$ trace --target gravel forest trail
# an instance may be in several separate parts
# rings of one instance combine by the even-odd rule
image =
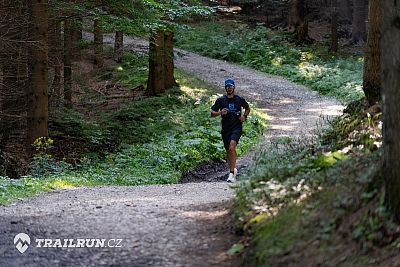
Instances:
[[[168,185],[81,187],[38,194],[37,196],[0,207],[0,266],[175,266],[236,266],[240,264],[237,258],[228,255],[227,251],[238,239],[231,226],[229,208],[235,193],[229,183],[223,182],[199,182]],[[340,115],[342,107],[336,100],[319,95],[306,88],[287,81],[279,77],[272,76],[238,65],[208,58],[177,49],[175,59],[176,67],[194,75],[222,90],[224,78],[234,77],[237,87],[237,94],[244,96],[248,101],[256,103],[259,108],[268,113],[270,123],[264,135],[265,142],[284,136],[299,136],[313,134],[321,125],[321,117]],[[36,248],[36,238],[61,239],[93,238],[106,239],[113,245],[113,239],[122,239],[119,247],[65,248]],[[25,233],[30,236],[31,244],[24,253],[19,253],[14,244],[14,236],[19,233]],[[142,40],[125,37],[125,49],[139,51],[147,51],[148,44]],[[239,167],[243,168],[251,162],[251,153],[239,160]],[[105,35],[105,41],[113,42],[112,35]]]

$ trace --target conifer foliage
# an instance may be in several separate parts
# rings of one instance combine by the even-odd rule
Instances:
[[[0,84],[0,160],[1,174],[16,177],[27,174],[33,153],[33,144],[37,138],[48,136],[49,107],[55,109],[63,107],[70,109],[74,108],[74,71],[78,66],[77,62],[82,59],[80,46],[83,42],[83,31],[93,31],[94,35],[93,54],[94,54],[93,67],[99,69],[103,67],[104,50],[103,33],[116,32],[115,59],[120,62],[123,49],[123,33],[145,37],[151,35],[154,40],[162,40],[163,46],[152,42],[149,63],[148,91],[150,95],[160,94],[166,89],[177,85],[173,75],[173,28],[179,26],[178,21],[194,14],[209,14],[211,9],[200,6],[198,1],[108,0],[60,0],[5,0],[0,2]],[[162,62],[161,68],[157,67],[158,62]]]

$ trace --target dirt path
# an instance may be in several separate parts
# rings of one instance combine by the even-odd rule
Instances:
[[[229,222],[228,209],[234,193],[227,183],[215,183],[205,182],[173,185],[166,185],[131,187],[94,187],[55,191],[38,195],[31,199],[0,207],[0,266],[237,266],[237,260],[228,256],[226,252],[236,240]],[[316,124],[321,115],[336,115],[341,108],[336,101],[318,95],[308,90],[277,77],[272,77],[243,67],[216,60],[209,59],[183,51],[177,51],[176,62],[177,67],[195,75],[214,85],[222,88],[224,78],[232,77],[236,79],[238,93],[255,102],[271,116],[271,125],[266,135],[266,140],[283,136],[298,136],[310,133],[317,128]],[[58,244],[56,239],[76,239],[81,238],[122,239],[121,248],[36,248],[36,238],[45,238],[52,239],[52,245]],[[22,255],[13,244],[14,236],[19,233],[29,234],[32,243]],[[146,45],[140,40],[126,39],[127,48],[146,50]],[[250,160],[249,156],[241,160],[240,166],[247,165]]]

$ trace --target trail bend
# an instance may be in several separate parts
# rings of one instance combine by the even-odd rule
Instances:
[[[233,189],[225,182],[205,182],[168,185],[84,187],[42,193],[32,198],[4,206],[0,206],[0,266],[160,266],[238,266],[237,259],[230,257],[226,252],[237,240],[229,221],[229,206],[233,197]],[[208,58],[177,49],[175,55],[175,66],[221,89],[222,95],[224,78],[234,78],[237,86],[237,94],[244,96],[248,101],[256,103],[259,108],[267,112],[270,118],[270,124],[265,134],[265,142],[284,136],[299,136],[313,134],[319,127],[323,127],[322,117],[339,115],[342,107],[336,100],[322,96],[302,86],[297,85],[279,77],[271,76],[242,66]],[[89,238],[122,239],[121,248],[38,248],[33,246],[35,238],[66,239]],[[31,238],[31,245],[23,254],[14,247],[14,236],[19,233],[27,233]],[[142,40],[125,37],[125,50],[146,51],[147,43]],[[251,155],[239,160],[240,167],[248,165],[251,160]],[[105,41],[111,43],[114,38],[110,35],[105,35]],[[89,34],[85,34],[85,38],[93,38]]]

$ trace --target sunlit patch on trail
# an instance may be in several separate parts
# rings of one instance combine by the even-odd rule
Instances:
[[[342,105],[332,105],[330,106],[318,108],[314,108],[306,109],[305,111],[309,112],[313,112],[317,113],[321,115],[330,116],[337,116],[341,115],[344,108]]]
[[[208,211],[201,211],[197,210],[187,211],[176,210],[181,216],[189,218],[200,219],[208,219],[206,220],[214,219],[218,217],[224,216],[228,214],[228,210],[224,210]]]

